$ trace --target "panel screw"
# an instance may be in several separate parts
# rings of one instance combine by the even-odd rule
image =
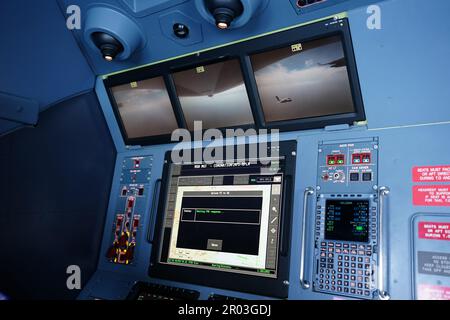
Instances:
[[[320,190],[321,188],[322,187],[318,186],[317,185],[316,190]]]
[[[284,280],[283,283],[284,285],[288,286],[289,285],[289,281],[288,280]]]
[[[377,150],[378,149],[378,145],[374,145],[374,149]]]

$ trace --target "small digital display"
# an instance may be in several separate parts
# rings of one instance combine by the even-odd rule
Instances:
[[[330,240],[357,242],[368,242],[369,236],[369,200],[326,200],[325,225],[325,239]]]
[[[252,55],[251,60],[266,122],[281,121],[350,113],[355,111],[345,55],[341,36],[332,36],[316,40],[295,44],[271,51]]]
[[[194,121],[202,121],[202,129],[217,128],[225,128],[246,125],[250,125],[254,123],[253,117],[239,62],[238,60],[234,59],[198,67],[174,73],[173,77],[176,89],[186,122],[189,130],[194,130]]]
[[[172,106],[164,81],[163,76],[154,78],[112,87],[111,91],[117,105],[122,122],[128,138],[138,138],[170,134],[178,127],[177,121]]]

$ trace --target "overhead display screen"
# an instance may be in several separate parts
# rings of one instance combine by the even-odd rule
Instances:
[[[278,49],[257,54],[251,56],[251,61],[266,122],[272,122],[341,114],[355,112],[352,93],[341,36],[330,36],[321,39],[295,44]]]
[[[194,121],[203,121],[202,125],[203,129],[216,128],[224,128],[254,124],[254,122],[248,97],[242,74],[241,68],[238,60],[234,59],[198,67],[174,73],[173,77],[176,89],[186,122],[189,130],[194,130]]]
[[[325,225],[325,239],[330,240],[358,242],[368,242],[369,236],[368,232],[369,226],[369,200],[326,200]]]
[[[162,76],[151,79],[115,86],[110,89],[114,98],[125,130],[129,139],[171,134],[178,126],[177,122],[167,90]]]
[[[275,278],[277,277],[279,236],[280,231],[283,173],[282,168],[247,162],[227,164],[190,164],[184,165],[172,164],[167,200],[159,263],[183,267],[206,269]]]

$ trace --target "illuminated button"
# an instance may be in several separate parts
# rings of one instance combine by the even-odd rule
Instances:
[[[371,155],[369,154],[364,154],[360,157],[362,158],[362,162],[366,164],[371,162]]]

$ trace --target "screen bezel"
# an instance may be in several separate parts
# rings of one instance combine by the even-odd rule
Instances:
[[[282,216],[280,226],[280,238],[278,253],[277,278],[273,278],[261,276],[207,269],[200,269],[169,264],[160,263],[159,260],[162,244],[162,238],[164,226],[165,210],[170,177],[171,155],[170,151],[166,153],[165,162],[162,179],[161,189],[157,207],[156,218],[152,241],[153,245],[149,270],[149,276],[151,277],[226,289],[235,291],[246,292],[266,296],[282,298],[287,298],[289,288],[285,283],[289,278],[290,250],[291,226],[293,206],[292,202],[295,178],[295,153],[297,146],[297,141],[285,141],[279,143],[280,147],[279,156],[284,158],[284,177],[282,201]]]
[[[347,17],[337,20],[331,19],[260,36],[247,40],[204,51],[139,68],[108,76],[103,81],[110,100],[125,143],[129,145],[138,145],[161,144],[173,142],[170,135],[155,136],[135,138],[128,138],[110,87],[112,87],[163,75],[178,125],[182,129],[187,129],[186,123],[181,105],[177,95],[172,73],[230,59],[238,59],[239,61],[254,121],[253,125],[224,128],[217,128],[225,135],[227,129],[241,128],[245,130],[250,128],[259,129],[277,129],[281,132],[322,128],[330,125],[351,124],[358,121],[366,120],[363,102],[350,30]],[[250,57],[254,54],[266,52],[298,43],[311,41],[336,35],[340,35],[347,64],[347,69],[353,102],[354,112],[271,122],[266,122]]]

